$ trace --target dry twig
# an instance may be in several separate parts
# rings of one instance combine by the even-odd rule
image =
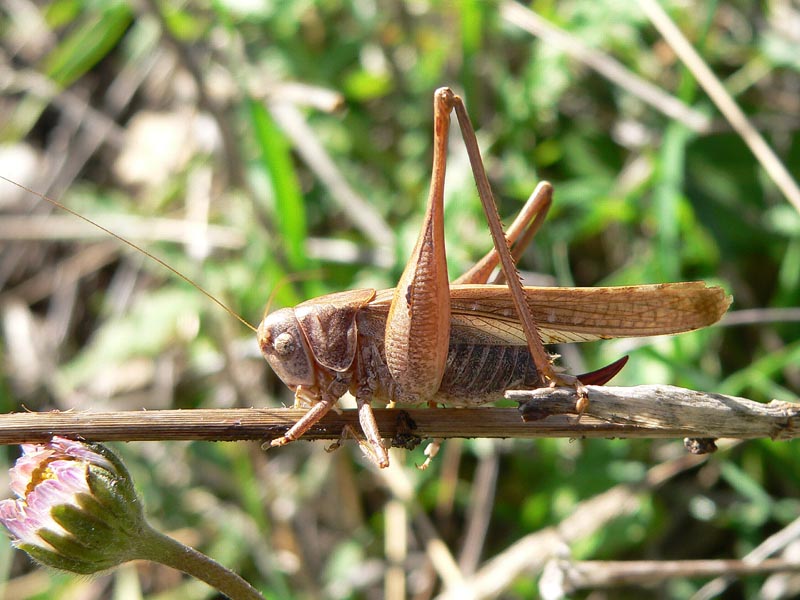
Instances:
[[[609,425],[618,425],[625,431],[617,437],[684,437],[748,439],[766,437],[774,439],[790,439],[797,436],[797,419],[800,414],[800,404],[774,400],[767,405],[738,397],[696,391],[666,385],[646,385],[631,387],[607,387],[591,386],[591,403],[585,414]],[[506,392],[507,398],[520,402],[523,418],[533,420],[553,415],[568,414],[574,412],[575,396],[571,389],[562,388],[554,390],[544,389],[513,391]]]
[[[639,0],[639,4],[653,24],[680,59],[692,73],[698,82],[753,153],[756,158],[783,195],[796,209],[800,212],[800,187],[769,145],[750,122],[744,113],[698,53],[656,0]]]
[[[633,513],[639,509],[641,495],[651,491],[673,477],[702,463],[707,457],[686,455],[651,468],[639,484],[620,484],[576,505],[569,515],[558,524],[524,536],[504,550],[485,562],[477,572],[466,579],[461,587],[448,587],[436,600],[453,600],[468,597],[475,599],[495,598],[505,590],[520,576],[538,573],[550,558],[561,553],[571,543],[591,536],[613,520]]]
[[[381,433],[399,445],[409,448],[425,438],[526,438],[549,437],[587,438],[682,438],[791,439],[800,435],[800,404],[775,401],[763,404],[737,397],[699,392],[671,386],[652,385],[623,388],[617,387],[588,386],[590,406],[579,420],[574,415],[576,398],[574,389],[567,388],[508,391],[506,397],[521,403],[520,411],[510,408],[377,409],[375,414]],[[193,440],[260,440],[278,438],[304,414],[303,410],[276,408],[252,409],[211,409],[111,412],[80,412],[16,413],[0,415],[0,445],[47,440],[53,435],[74,436],[96,441]],[[302,437],[307,440],[319,439],[338,440],[345,426],[359,427],[356,410],[345,410],[340,414],[330,413]]]
[[[740,560],[679,560],[627,561],[574,561],[555,559],[546,565],[539,589],[548,588],[547,598],[566,597],[581,590],[618,587],[628,585],[651,586],[669,579],[713,577],[718,575],[738,576],[779,572],[800,572],[800,563],[781,559],[769,559],[756,563]]]
[[[710,120],[706,115],[635,74],[614,58],[586,44],[577,37],[555,26],[526,7],[511,0],[507,0],[501,4],[501,13],[504,19],[538,37],[548,44],[558,48],[563,52],[593,69],[612,82],[667,116],[680,122],[693,131],[700,133],[706,132],[710,126]]]

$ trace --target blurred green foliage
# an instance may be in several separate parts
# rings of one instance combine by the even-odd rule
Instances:
[[[500,2],[355,0],[146,2],[51,0],[29,6],[4,5],[0,31],[4,93],[0,101],[0,173],[57,197],[76,210],[123,230],[132,215],[148,220],[135,238],[255,323],[274,289],[274,306],[294,304],[310,296],[362,286],[392,287],[413,245],[429,181],[433,89],[448,84],[464,97],[476,128],[501,215],[512,216],[542,178],[555,183],[556,195],[550,218],[519,266],[561,285],[613,285],[701,279],[724,286],[735,297],[734,310],[796,308],[800,299],[800,219],[635,4],[588,0],[528,3],[543,18],[709,118],[707,129],[693,130],[503,17]],[[0,388],[3,410],[43,410],[250,406],[292,402],[287,392],[263,364],[246,330],[164,270],[88,231],[85,240],[3,242],[0,269],[3,299],[22,301],[32,324],[33,376],[16,367],[22,341],[4,332],[6,368]],[[350,448],[328,456],[319,444],[299,443],[264,455],[255,444],[149,443],[122,447],[154,520],[238,571],[271,598],[381,598],[388,491]],[[500,466],[480,562],[495,557],[521,537],[567,519],[580,503],[619,485],[640,482],[649,468],[684,452],[679,441],[472,441],[450,443],[429,472],[417,472],[421,448],[405,460],[418,502],[458,558],[481,489],[476,473],[493,459]],[[638,507],[571,546],[579,559],[738,558],[798,516],[800,483],[796,442],[754,441],[723,449],[705,463],[637,496]],[[799,41],[788,25],[799,13],[783,2],[667,3],[671,16],[794,174],[800,173]],[[615,384],[666,383],[759,399],[795,400],[800,386],[800,324],[760,314],[747,324],[701,331],[640,346],[625,340],[565,349],[565,363],[576,373],[631,353],[631,360]],[[184,598],[209,597],[205,589],[143,565],[136,586],[120,573],[88,583],[59,575],[26,583],[27,561],[0,549],[9,598],[113,597]],[[489,239],[460,138],[452,137],[447,187],[446,228],[451,275],[458,275],[487,249]],[[405,573],[417,599],[441,591],[413,517]],[[194,247],[157,230],[155,217],[204,222],[220,227],[231,242]],[[297,144],[307,133],[285,124],[286,104],[301,116],[346,186],[342,198]],[[537,594],[539,571],[522,574],[502,597],[521,598]],[[685,597],[703,585],[697,579],[660,585],[660,597]],[[48,211],[27,194],[2,203],[7,213]],[[36,158],[30,173],[7,160],[20,147]],[[753,595],[764,578],[734,586],[731,598]],[[147,126],[155,144],[135,135],[144,117],[166,117]],[[179,141],[167,159],[158,154],[176,130]],[[633,587],[613,597],[639,597]],[[379,225],[363,225],[369,209]],[[106,257],[92,268],[92,251]]]

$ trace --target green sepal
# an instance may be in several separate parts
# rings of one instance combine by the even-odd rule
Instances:
[[[37,546],[35,547],[48,553],[42,556],[48,557],[48,562],[43,563],[59,569],[72,571],[83,574],[94,573],[112,568],[127,560],[111,552],[116,547],[111,543],[106,543],[101,548],[91,547],[71,535],[65,536],[42,528],[38,533],[39,537],[53,547],[53,551]],[[38,560],[43,560],[38,555],[32,554]]]
[[[34,561],[47,567],[79,574],[89,574],[96,573],[97,569],[92,565],[80,560],[70,558],[57,553],[34,544],[23,543],[16,546],[21,550],[27,553]]]
[[[144,520],[141,503],[132,486],[123,485],[124,480],[118,475],[111,474],[100,467],[90,466],[87,472],[86,479],[91,495],[86,495],[94,502],[90,507],[87,503],[87,510],[99,510],[101,514],[108,515],[109,513],[119,520],[139,522]]]
[[[88,549],[97,548],[105,548],[112,545],[118,547],[116,537],[120,537],[112,523],[105,519],[100,519],[81,508],[70,505],[61,505],[51,508],[51,515],[55,521],[65,529],[74,539],[76,543]]]

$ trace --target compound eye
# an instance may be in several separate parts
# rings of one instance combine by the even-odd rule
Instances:
[[[277,353],[284,356],[292,354],[295,350],[296,344],[294,337],[288,332],[280,333],[275,340],[273,346]]]

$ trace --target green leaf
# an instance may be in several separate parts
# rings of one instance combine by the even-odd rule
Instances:
[[[132,15],[130,9],[126,4],[112,3],[98,14],[87,15],[83,23],[48,55],[44,63],[44,71],[52,80],[66,88],[91,69],[115,47],[131,23]]]
[[[294,271],[300,271],[306,268],[305,243],[307,237],[305,208],[299,182],[294,167],[288,142],[272,118],[266,107],[260,102],[250,99],[248,105],[253,132],[261,154],[260,159],[262,166],[269,176],[274,195],[276,221],[284,243],[286,255],[290,266]]]

